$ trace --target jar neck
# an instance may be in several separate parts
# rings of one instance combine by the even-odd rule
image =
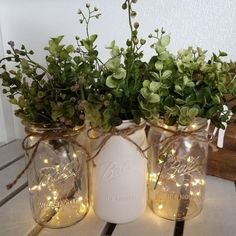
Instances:
[[[121,125],[120,125],[116,127],[114,127],[118,130],[121,130],[129,128],[133,126],[141,126],[145,124],[145,121],[142,119],[140,123],[138,124],[134,122],[131,120],[124,120]]]
[[[165,124],[163,119],[160,119],[150,122],[150,125],[154,128],[162,128],[166,130],[169,130],[173,132],[181,131],[192,132],[196,130],[197,131],[208,131],[208,122],[206,118],[204,118],[196,117],[191,124],[187,126],[183,126],[178,124],[171,126]]]
[[[72,135],[76,135],[82,131],[84,130],[85,125],[72,127],[60,126],[62,127],[54,127],[49,125],[33,124],[25,127],[25,132],[28,134],[39,134],[37,135],[44,134],[50,132],[58,133],[62,133],[69,136]]]

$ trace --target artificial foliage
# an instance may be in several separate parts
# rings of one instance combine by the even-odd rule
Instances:
[[[171,54],[167,49],[170,42],[170,36],[165,34],[163,30],[156,30],[155,35],[150,35],[150,38],[154,38],[155,42],[152,46],[155,52],[148,64],[148,75],[145,80],[141,89],[140,104],[143,110],[144,116],[147,120],[152,120],[163,119],[165,124],[170,125],[178,124],[183,126],[187,126],[193,122],[196,117],[206,118],[212,121],[212,123],[218,127],[224,128],[224,122],[228,121],[229,117],[232,115],[231,111],[225,109],[224,105],[228,105],[229,101],[228,97],[231,96],[230,101],[234,100],[236,93],[236,84],[235,63],[231,62],[227,63],[221,59],[228,54],[220,51],[218,55],[213,53],[212,57],[207,61],[206,51],[198,47],[196,48],[191,47],[178,51],[177,55]],[[236,111],[233,107],[232,111]]]
[[[138,99],[147,68],[147,63],[142,60],[143,55],[142,46],[146,43],[146,39],[139,39],[138,34],[139,23],[133,21],[137,14],[134,9],[134,5],[137,1],[126,0],[121,7],[127,11],[130,31],[130,37],[126,42],[126,48],[119,47],[114,40],[107,48],[110,52],[111,56],[107,61],[101,64],[100,69],[100,78],[94,78],[94,81],[88,89],[88,96],[85,108],[86,112],[86,118],[90,121],[92,126],[107,131],[116,126],[120,125],[125,120],[130,120],[136,123],[140,122],[142,114]]]
[[[3,93],[7,94],[10,102],[18,107],[15,112],[16,116],[21,117],[23,124],[48,124],[52,126],[68,126],[72,127],[83,124],[85,120],[89,121],[92,127],[106,132],[119,125],[126,120],[139,124],[142,118],[150,121],[161,119],[168,125],[178,124],[186,127],[197,117],[209,119],[218,127],[224,128],[224,123],[236,110],[234,105],[230,111],[224,108],[228,103],[234,101],[236,94],[236,64],[232,62],[227,63],[222,60],[227,54],[220,51],[217,55],[213,53],[212,57],[208,60],[205,49],[191,47],[181,50],[175,55],[168,51],[168,46],[170,42],[170,36],[161,29],[149,35],[150,40],[154,40],[151,46],[155,52],[147,62],[143,58],[144,54],[143,47],[147,40],[139,37],[138,31],[140,26],[135,20],[137,12],[133,9],[138,0],[125,0],[121,8],[127,12],[127,20],[130,30],[130,36],[126,41],[126,47],[119,47],[114,39],[107,48],[110,52],[110,57],[104,62],[99,57],[96,42],[98,35],[90,33],[89,27],[91,20],[100,16],[97,8],[86,4],[86,11],[79,10],[80,23],[85,25],[86,34],[85,38],[76,37],[76,46],[62,44],[63,36],[51,38],[47,47],[46,66],[40,65],[32,59],[34,52],[23,45],[18,49],[13,41],[8,42],[11,49],[7,51],[7,56],[0,60],[0,78],[4,87]],[[10,69],[9,63],[14,64],[14,69]]]
[[[7,52],[7,56],[0,60],[0,66],[1,70],[0,77],[2,81],[3,93],[8,95],[10,103],[16,105],[15,115],[21,119],[23,124],[46,124],[50,126],[61,126],[72,127],[83,124],[85,119],[83,103],[85,99],[85,88],[90,79],[96,76],[97,52],[93,47],[93,43],[96,39],[96,34],[82,40],[76,35],[76,47],[72,45],[64,45],[62,42],[63,36],[51,38],[48,45],[45,49],[47,51],[46,62],[46,66],[42,66],[32,59],[33,51],[28,49],[23,45],[18,49],[13,41],[8,42],[10,48]],[[86,5],[88,12],[88,18],[84,17],[81,21],[86,21],[99,17],[98,8],[91,9],[89,5]],[[12,67],[11,62],[13,65],[13,69],[8,69]]]

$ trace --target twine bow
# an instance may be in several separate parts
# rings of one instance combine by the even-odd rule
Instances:
[[[109,133],[106,133],[100,132],[93,128],[91,128],[87,131],[87,135],[89,139],[93,139],[95,140],[101,138],[103,138],[100,144],[99,144],[97,152],[91,157],[88,161],[94,160],[99,154],[102,150],[107,142],[109,141],[111,137],[115,136],[119,136],[126,140],[134,145],[144,158],[147,159],[145,153],[150,147],[147,148],[143,150],[137,143],[132,140],[129,136],[133,134],[137,131],[142,130],[144,127],[145,129],[146,124],[145,123],[141,125],[133,125],[126,128],[120,130],[116,128],[112,128]],[[91,132],[96,132],[100,134],[96,136],[95,135],[91,134]]]
[[[192,130],[172,130],[167,128],[161,127],[163,126],[154,125],[151,123],[150,122],[150,126],[156,128],[158,128],[164,131],[166,131],[172,134],[172,135],[160,141],[160,143],[165,143],[165,146],[161,149],[160,153],[163,154],[169,147],[170,146],[180,138],[188,137],[190,136],[196,139],[197,141],[202,142],[208,143],[208,145],[213,149],[211,150],[216,151],[218,150],[214,144],[212,142],[212,138],[210,139],[206,136],[208,135],[201,134],[200,133],[200,132],[204,132],[207,134],[207,133],[206,129],[207,125],[200,126],[199,128]]]
[[[61,139],[71,143],[79,147],[89,158],[89,154],[85,147],[80,144],[73,138],[78,133],[75,131],[70,132],[69,134],[67,130],[60,130],[62,129],[45,131],[43,133],[33,132],[26,128],[27,129],[25,129],[28,134],[24,139],[22,143],[22,149],[26,151],[33,150],[32,154],[24,169],[19,173],[15,179],[15,180],[8,184],[7,185],[6,187],[8,190],[12,188],[22,176],[29,167],[34,159],[36,155],[40,143],[46,140],[52,140]],[[28,146],[28,142],[31,137],[39,137],[39,139],[35,143],[30,146]]]

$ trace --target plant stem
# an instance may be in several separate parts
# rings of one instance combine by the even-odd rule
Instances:
[[[131,39],[130,37],[131,41],[131,50],[133,50],[133,29],[131,17],[131,13],[132,9],[131,6],[131,2],[128,0],[128,14],[129,24],[131,32]]]

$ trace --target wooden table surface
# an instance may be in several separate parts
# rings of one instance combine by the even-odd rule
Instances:
[[[145,213],[133,222],[127,224],[117,225],[108,223],[101,220],[96,217],[92,209],[82,221],[70,227],[62,229],[46,229],[36,224],[32,218],[31,213],[28,196],[27,180],[25,175],[10,191],[6,190],[5,185],[16,176],[24,166],[24,154],[21,148],[21,142],[17,140],[0,147],[0,236],[32,236],[36,235],[43,236],[107,236],[177,236],[181,235],[188,236],[236,236],[236,183],[211,176],[207,176],[206,197],[204,208],[200,215],[191,220],[184,222],[176,222],[165,220],[153,214],[151,210],[147,209]]]

